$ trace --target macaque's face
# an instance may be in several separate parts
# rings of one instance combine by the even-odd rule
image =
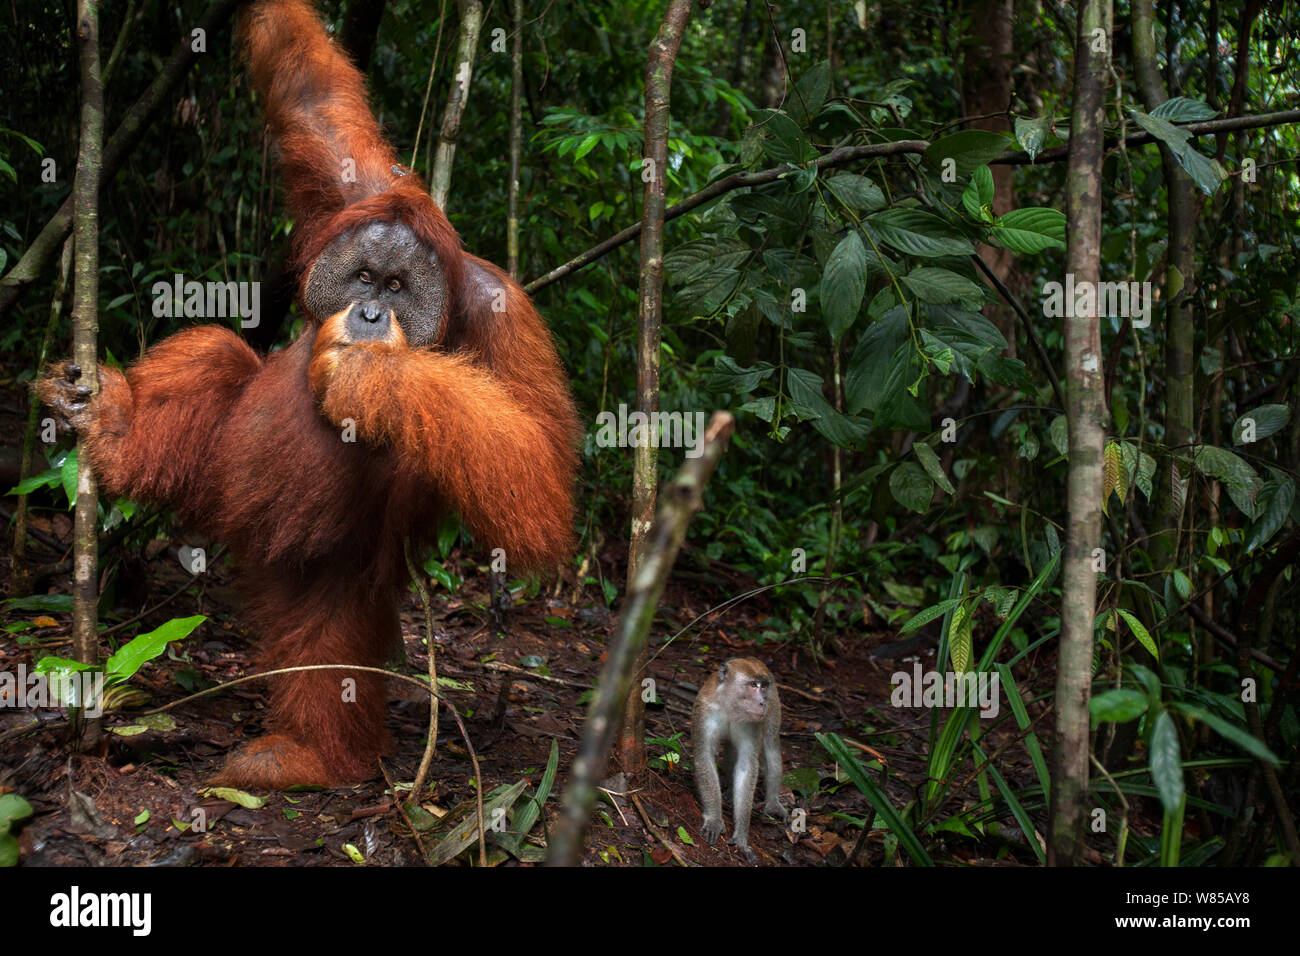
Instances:
[[[745,717],[757,721],[765,718],[768,702],[768,692],[771,682],[770,674],[752,667],[733,664],[729,668],[725,679],[728,687],[730,698]]]
[[[343,327],[348,342],[393,339],[397,325],[410,348],[438,343],[445,329],[448,296],[445,270],[435,254],[404,224],[380,221],[364,225],[333,240],[310,267],[304,295],[304,306],[319,322],[346,311]]]

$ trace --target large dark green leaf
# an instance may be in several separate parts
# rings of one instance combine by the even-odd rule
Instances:
[[[697,278],[681,287],[671,295],[671,300],[676,307],[690,311],[698,315],[713,315],[736,289],[741,279],[741,273],[721,261],[716,269]]]
[[[925,383],[922,377],[923,370],[910,343],[906,341],[892,356],[885,383],[878,400],[874,420],[876,427],[905,429],[911,431],[926,432],[930,430],[929,412],[922,402],[920,396],[924,396]],[[917,397],[912,395],[910,388],[920,380]]]
[[[762,362],[751,368],[742,368],[732,357],[725,355],[718,355],[714,361],[714,371],[709,380],[710,387],[717,391],[724,391],[739,395],[750,392],[763,380],[770,376],[775,369],[770,363]]]
[[[1228,174],[1217,160],[1207,157],[1196,150],[1191,143],[1191,134],[1160,117],[1137,110],[1131,110],[1134,120],[1148,132],[1166,145],[1186,172],[1207,195],[1212,195],[1226,179]]]
[[[801,419],[810,420],[819,433],[835,444],[845,447],[852,447],[865,440],[870,428],[864,423],[849,419],[833,407],[823,395],[823,378],[808,370],[792,367],[787,374],[787,384],[789,389],[792,409]]]
[[[1269,437],[1281,430],[1290,419],[1290,407],[1283,404],[1266,404],[1255,408],[1239,416],[1233,426],[1232,434],[1235,445],[1247,443],[1246,439],[1253,441],[1259,441]]]
[[[1009,347],[1006,339],[993,323],[981,314],[952,307],[932,306],[927,310],[934,325],[940,328],[950,328],[958,331],[971,340],[986,346],[994,352],[1001,353]]]
[[[1004,134],[981,130],[965,130],[941,138],[929,146],[923,155],[924,162],[942,173],[945,169],[944,161],[950,159],[954,161],[952,165],[957,176],[962,177],[967,176],[977,168],[986,164],[1010,147],[1011,143]]]
[[[1270,763],[1276,767],[1280,763],[1277,755],[1261,741],[1250,733],[1245,728],[1239,727],[1208,711],[1185,703],[1178,703],[1176,709],[1205,723],[1217,733],[1247,753]]]
[[[1234,503],[1247,517],[1254,519],[1258,512],[1258,498],[1261,482],[1253,468],[1238,456],[1226,449],[1209,445],[1198,445],[1191,448],[1193,466],[1204,475],[1218,479],[1225,484]]]
[[[820,297],[825,318],[833,341],[837,342],[857,317],[868,280],[867,254],[861,238],[856,230],[851,230],[840,241],[831,255],[821,282]]]
[[[854,210],[871,212],[885,207],[886,199],[880,188],[867,177],[851,173],[841,172],[826,181],[827,188],[842,202]]]
[[[784,113],[771,111],[761,122],[769,137],[764,144],[765,151],[770,158],[778,163],[804,164],[817,156],[817,152],[794,119]]]
[[[1213,119],[1218,112],[1203,101],[1180,96],[1169,98],[1151,111],[1150,115],[1171,122],[1188,122]]]
[[[1119,723],[1135,719],[1148,710],[1148,699],[1144,693],[1129,689],[1112,689],[1093,696],[1088,703],[1093,726],[1103,721]]]
[[[901,280],[921,301],[932,304],[943,304],[959,302],[970,308],[978,308],[984,299],[983,288],[965,277],[946,269],[930,267],[921,267],[913,270]]]
[[[875,214],[868,219],[869,224],[883,240],[901,252],[913,255],[930,258],[948,255],[969,255],[974,252],[970,242],[940,218],[930,213],[915,209],[891,208]]]
[[[923,513],[929,506],[934,493],[934,484],[922,468],[916,462],[902,462],[891,474],[889,485],[895,500],[908,509]]]
[[[906,338],[908,329],[906,307],[899,305],[893,307],[867,328],[850,359],[846,375],[846,408],[851,415],[863,411],[874,411],[885,385],[892,357]]]
[[[782,186],[779,193],[769,188],[735,196],[728,203],[739,220],[752,224],[764,232],[770,232],[773,228],[784,224],[796,229],[802,229],[808,219],[811,207],[806,194],[788,194]]]
[[[1155,719],[1149,742],[1149,766],[1152,778],[1165,810],[1170,813],[1176,812],[1180,805],[1184,794],[1184,785],[1179,742],[1176,727],[1168,711],[1162,710]]]
[[[995,192],[993,178],[989,167],[985,165],[974,169],[970,182],[962,194],[963,206],[971,217],[981,222],[993,222],[992,206]]]
[[[990,229],[991,237],[1011,250],[1025,254],[1034,254],[1049,248],[1064,248],[1066,218],[1060,211],[1049,207],[1031,207],[1012,210],[1000,218]]]
[[[1265,481],[1258,496],[1258,516],[1253,523],[1246,538],[1245,549],[1247,553],[1267,543],[1285,522],[1294,504],[1295,486],[1291,478],[1283,475],[1278,478]]]
[[[829,91],[830,81],[829,63],[823,60],[810,67],[797,82],[794,93],[787,98],[785,105],[795,123],[806,128],[821,110]]]
[[[954,495],[956,491],[950,480],[943,470],[942,465],[935,451],[926,443],[922,441],[916,441],[913,445],[913,453],[931,479],[941,488],[950,495]]]
[[[680,285],[715,270],[720,260],[724,260],[733,268],[738,267],[749,253],[749,246],[737,239],[722,239],[712,237],[688,242],[674,247],[664,255],[664,278],[672,285]]]

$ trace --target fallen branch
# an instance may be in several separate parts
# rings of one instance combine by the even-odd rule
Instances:
[[[619,714],[635,675],[634,666],[648,633],[660,598],[692,516],[701,509],[703,490],[717,465],[734,428],[734,418],[728,412],[715,412],[705,434],[701,456],[687,460],[675,478],[660,489],[659,506],[639,570],[629,586],[629,591],[584,728],[547,863],[553,867],[578,864],[598,784],[602,778],[618,727]]]

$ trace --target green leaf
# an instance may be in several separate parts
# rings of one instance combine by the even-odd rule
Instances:
[[[258,797],[239,789],[226,787],[211,787],[204,791],[206,796],[231,802],[248,809],[261,809],[270,797]]]
[[[947,613],[949,609],[957,606],[962,603],[962,598],[954,598],[942,601],[919,612],[905,622],[899,629],[898,634],[908,633]]]
[[[77,494],[78,451],[75,447],[65,457],[60,469],[63,488],[70,510],[75,506]]]
[[[1237,726],[1206,710],[1184,703],[1179,703],[1175,705],[1179,711],[1203,722],[1217,733],[1239,748],[1252,756],[1270,763],[1276,767],[1280,765],[1279,758],[1264,743],[1243,728]]]
[[[1033,851],[1038,859],[1040,865],[1046,866],[1047,860],[1041,837],[1035,828],[1033,822],[1017,797],[1015,792],[978,745],[972,744],[972,749],[975,761],[981,766],[987,765],[987,770],[1020,828],[1026,843]]]
[[[923,371],[909,343],[904,343],[892,357],[884,384],[876,406],[875,427],[906,429],[919,432],[928,432],[930,428],[929,414],[927,409],[910,390],[919,380],[924,386]]]
[[[1064,248],[1066,218],[1060,211],[1049,207],[1029,207],[1011,210],[1006,215],[999,217],[990,231],[991,236],[1009,249],[1024,254],[1034,254],[1050,248]]]
[[[867,328],[850,358],[845,379],[846,410],[852,415],[863,411],[875,412],[893,357],[907,337],[908,327],[906,307],[899,305],[892,308]]]
[[[71,595],[65,594],[37,594],[18,598],[12,598],[3,602],[4,607],[10,612],[33,612],[70,613],[73,609],[73,600]]]
[[[1134,482],[1149,502],[1153,492],[1153,481],[1157,465],[1156,460],[1150,455],[1144,452],[1140,452],[1138,461],[1137,474]]]
[[[187,637],[196,627],[207,619],[204,614],[169,620],[154,630],[136,637],[120,648],[108,660],[104,666],[109,681],[124,681],[134,675],[143,664],[161,654],[169,642]]]
[[[1175,567],[1169,574],[1175,589],[1182,600],[1186,601],[1190,599],[1192,586],[1190,579],[1185,572]]]
[[[0,832],[6,832],[10,829],[12,824],[31,817],[34,811],[29,802],[19,795],[12,793],[0,795]]]
[[[1050,114],[1039,118],[1017,117],[1014,124],[1014,133],[1016,140],[1029,156],[1032,162],[1042,150],[1053,127],[1053,119]]]
[[[1284,475],[1279,479],[1271,479],[1263,484],[1258,499],[1258,515],[1246,536],[1245,549],[1247,554],[1267,543],[1284,524],[1293,507],[1295,496],[1295,486],[1293,480]]]
[[[923,160],[933,168],[941,172],[947,172],[946,160],[953,160],[952,167],[958,177],[968,176],[978,167],[983,166],[1006,150],[1011,145],[1005,134],[981,130],[964,130],[941,138],[930,145],[923,155]]]
[[[1234,444],[1247,444],[1247,436],[1252,441],[1259,441],[1269,437],[1281,430],[1290,419],[1290,407],[1282,404],[1267,404],[1258,407],[1240,416],[1233,425],[1232,438]],[[1247,431],[1254,432],[1250,437],[1245,435]]]
[[[1221,480],[1227,487],[1229,495],[1240,510],[1253,520],[1258,512],[1257,497],[1261,487],[1261,481],[1253,468],[1237,455],[1220,447],[1208,445],[1195,445],[1190,449],[1193,466],[1204,475]]]
[[[720,260],[734,268],[740,266],[750,254],[749,246],[741,240],[706,238],[677,245],[664,255],[665,278],[673,285],[681,285],[706,275],[715,270]]]
[[[955,495],[955,489],[948,477],[944,472],[940,460],[932,448],[926,442],[918,441],[913,444],[913,453],[931,479],[941,488],[950,495]]]
[[[1162,710],[1155,719],[1149,742],[1150,753],[1149,764],[1151,775],[1166,812],[1176,812],[1183,798],[1184,786],[1179,742],[1176,727],[1168,711]]]
[[[1089,709],[1093,726],[1101,722],[1120,723],[1135,719],[1147,711],[1149,704],[1147,696],[1139,691],[1128,689],[1112,689],[1096,695],[1089,700]]]
[[[772,422],[775,414],[775,398],[770,395],[747,402],[739,407],[738,411],[750,412],[767,422]]]
[[[1024,743],[1034,768],[1045,800],[1050,798],[1050,773],[1037,735],[1031,729],[1032,723],[1027,712],[1022,696],[1014,679],[1012,669],[1005,664],[999,663],[994,666],[1000,676],[1002,688],[1011,707],[1019,729],[1025,733]]]
[[[1131,662],[1128,666],[1129,673],[1135,677],[1143,687],[1147,694],[1151,706],[1159,705],[1161,697],[1161,683],[1159,677],[1148,668],[1143,665]]]
[[[934,485],[921,467],[912,462],[903,462],[892,472],[889,483],[891,492],[896,500],[905,507],[916,512],[923,512],[929,507],[934,491]]]
[[[505,834],[494,834],[495,841],[514,856],[520,856],[527,834],[532,830],[553,787],[558,765],[558,742],[552,738],[552,748],[535,796],[522,801],[510,820],[509,832]]]
[[[1150,115],[1171,122],[1188,122],[1213,119],[1217,115],[1217,111],[1202,101],[1180,96],[1169,98],[1151,111]]]
[[[29,476],[7,492],[6,495],[26,495],[45,487],[52,487],[63,482],[63,468],[59,466],[38,474]]]
[[[982,286],[950,270],[933,267],[921,267],[914,270],[902,278],[902,282],[924,303],[942,304],[960,301],[964,305],[977,310],[984,302],[984,292]]]
[[[884,241],[901,252],[927,258],[953,255],[966,256],[973,254],[973,245],[938,216],[916,209],[891,208],[875,214],[866,221]]]
[[[815,737],[819,743],[843,769],[857,788],[867,797],[868,801],[886,824],[913,861],[922,866],[934,866],[932,860],[912,830],[900,816],[887,797],[869,777],[857,759],[838,736],[834,734],[817,733]]]
[[[843,447],[848,447],[865,440],[869,430],[865,424],[848,419],[827,402],[823,394],[821,377],[806,369],[790,368],[787,377],[792,409],[801,419],[812,421],[816,429],[834,443]]]
[[[1158,660],[1160,656],[1155,642],[1141,621],[1128,611],[1123,609],[1116,609],[1120,617],[1126,622],[1136,638],[1149,653]]]
[[[992,222],[994,218],[992,211],[992,205],[994,197],[994,184],[992,175],[988,165],[983,165],[974,170],[970,182],[962,194],[963,206],[973,219],[983,222]]]
[[[794,94],[787,98],[785,105],[794,121],[801,126],[807,127],[820,111],[827,97],[830,86],[829,62],[824,60],[811,66],[796,83]]]
[[[713,390],[730,392],[738,395],[750,392],[762,381],[772,375],[775,369],[770,363],[761,362],[752,368],[742,368],[729,355],[719,355],[714,358],[714,370],[708,382]]]
[[[885,196],[879,187],[867,177],[851,173],[841,172],[826,181],[827,188],[845,205],[857,211],[874,211],[885,208],[887,202]]]
[[[948,636],[949,661],[954,673],[960,675],[969,671],[972,657],[972,632],[971,609],[967,604],[961,604],[955,610],[951,620]]]
[[[1137,110],[1131,110],[1134,119],[1144,129],[1166,145],[1186,172],[1207,195],[1212,195],[1227,177],[1227,173],[1218,161],[1205,156],[1197,151],[1190,143],[1191,135],[1189,131],[1178,127],[1160,117]]]
[[[763,127],[771,137],[764,142],[764,150],[772,159],[779,163],[784,162],[800,165],[816,157],[817,152],[794,119],[784,113],[770,111],[761,120]]]
[[[1063,456],[1068,455],[1068,421],[1065,415],[1061,415],[1054,419],[1049,427],[1049,437],[1059,454]]]
[[[600,141],[600,133],[591,133],[584,138],[574,153],[573,159],[576,161],[588,154]]]
[[[823,310],[832,339],[836,343],[857,317],[868,280],[868,270],[866,249],[857,230],[851,230],[839,242],[829,258],[821,284],[820,296]]]
[[[1187,173],[1206,195],[1213,195],[1228,177],[1228,173],[1218,160],[1204,155],[1189,144],[1181,153],[1175,152],[1176,157]]]

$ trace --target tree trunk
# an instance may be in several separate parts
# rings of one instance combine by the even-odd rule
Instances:
[[[692,0],[671,0],[649,53],[646,70],[644,154],[642,172],[644,186],[638,326],[637,410],[649,416],[658,410],[663,286],[663,230],[666,206],[667,141],[670,115],[670,91],[673,68],[691,10]],[[630,547],[627,580],[630,586],[636,579],[655,512],[657,477],[657,449],[649,441],[635,448]],[[635,777],[644,772],[646,760],[644,742],[645,708],[639,681],[633,681],[626,699],[624,719],[619,738],[618,763],[623,772]],[[648,650],[642,647],[635,675],[643,678],[648,662]]]
[[[1069,443],[1068,530],[1063,576],[1062,631],[1059,644],[1056,692],[1056,733],[1048,847],[1048,865],[1074,865],[1081,861],[1086,820],[1089,771],[1089,700],[1096,596],[1095,550],[1100,549],[1103,478],[1103,379],[1099,321],[1095,308],[1085,316],[1068,307],[1065,323],[1065,371]],[[1075,285],[1099,282],[1102,220],[1102,168],[1106,88],[1111,59],[1111,0],[1085,0],[1078,12],[1070,148],[1066,179],[1067,235],[1066,271],[1074,275]]]
[[[519,183],[522,143],[521,93],[522,87],[522,37],[523,7],[522,0],[511,0],[512,28],[513,32],[509,146],[510,152],[510,168],[508,190],[507,249],[507,266],[510,277],[518,279],[520,270],[519,257]]]
[[[72,319],[74,359],[83,372],[80,381],[98,396],[97,354],[98,304],[98,205],[103,156],[104,111],[99,53],[98,6],[95,0],[79,0],[77,31],[80,53],[81,89],[82,94],[80,144],[74,187],[74,218],[75,256]],[[97,535],[98,497],[97,481],[91,469],[84,436],[78,436],[77,486],[74,523],[73,647],[76,659],[87,664],[98,665],[98,542]],[[95,719],[84,723],[81,741],[84,746],[93,743],[99,734],[99,721]]]
[[[1191,178],[1185,173],[1167,146],[1159,145],[1167,193],[1169,240],[1167,250],[1164,294],[1166,327],[1165,348],[1165,443],[1169,454],[1157,499],[1155,535],[1152,540],[1152,558],[1157,567],[1171,567],[1177,562],[1179,531],[1186,496],[1185,485],[1190,478],[1189,447],[1195,442],[1194,401],[1195,368],[1193,362],[1193,293],[1196,280],[1195,241],[1199,205]],[[1148,113],[1167,99],[1156,61],[1152,0],[1134,0],[1132,11],[1132,48],[1137,87]]]
[[[455,151],[473,72],[477,45],[483,22],[483,9],[480,0],[458,0],[460,16],[455,73],[452,78],[430,181],[430,193],[441,208],[446,210]]]

